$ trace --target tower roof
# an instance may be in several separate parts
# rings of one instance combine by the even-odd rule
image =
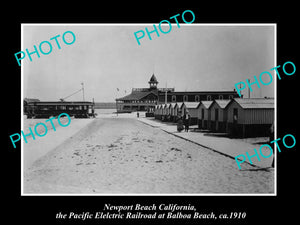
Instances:
[[[156,83],[157,84],[158,83],[157,79],[154,74],[153,74],[150,79],[148,83]]]

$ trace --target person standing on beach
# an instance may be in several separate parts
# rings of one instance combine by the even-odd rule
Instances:
[[[185,115],[184,113],[184,121],[185,131],[188,132],[190,123],[190,116],[188,112],[188,110]]]
[[[183,121],[181,116],[178,116],[177,123],[177,131],[180,132],[184,129],[183,126]]]

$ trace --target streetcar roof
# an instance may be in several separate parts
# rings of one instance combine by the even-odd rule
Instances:
[[[67,101],[42,101],[38,102],[31,102],[27,104],[32,105],[47,105],[51,106],[56,105],[93,105],[93,103],[92,102],[82,101],[71,101],[73,102]]]

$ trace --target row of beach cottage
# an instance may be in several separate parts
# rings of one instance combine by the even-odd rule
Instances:
[[[178,118],[187,113],[191,116],[190,125],[198,125],[199,130],[221,133],[227,133],[228,136],[235,137],[248,137],[269,136],[271,127],[274,123],[274,98],[232,98],[232,99],[194,102],[180,102],[156,105],[154,112],[155,119],[161,120],[167,122],[177,122]]]

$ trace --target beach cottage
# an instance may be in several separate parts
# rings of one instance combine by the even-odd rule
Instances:
[[[227,132],[232,136],[245,137],[249,137],[268,136],[271,125],[274,123],[274,98],[249,98],[245,99],[241,98],[236,98],[231,100],[225,109],[227,110]]]
[[[168,111],[168,104],[162,104],[162,116],[161,120],[164,121],[168,120],[167,119]]]
[[[201,101],[197,108],[198,125],[199,129],[209,129],[210,113],[210,112],[209,108],[213,101]]]
[[[176,103],[170,103],[169,106],[170,120],[171,121],[175,121],[176,119],[175,109]]]
[[[191,118],[190,125],[197,125],[198,123],[198,115],[197,108],[200,103],[201,102],[184,102],[181,106],[181,110],[183,115],[187,113],[188,112]]]
[[[175,112],[177,119],[178,117],[183,115],[181,109],[181,105],[182,107],[183,102],[177,102],[174,108],[174,112],[175,110],[174,114]]]
[[[159,109],[159,105],[156,105],[154,109],[154,118],[157,119],[158,119],[159,111],[158,107]]]
[[[156,119],[157,119],[161,120],[162,114],[162,104],[160,104],[156,106],[155,120]]]
[[[230,100],[214,100],[212,104],[211,104],[209,108],[211,115],[210,125],[210,129],[213,131],[220,132],[226,132],[227,118],[227,112],[225,109],[225,107],[229,104]]]
[[[217,99],[228,99],[240,97],[235,90],[231,91],[175,91],[175,88],[159,88],[158,85],[159,82],[153,73],[148,82],[149,86],[141,88],[132,88],[131,93],[124,96],[116,99],[116,105],[118,113],[125,112],[146,111],[152,113],[155,108],[155,105],[160,104],[166,103],[187,102],[192,102],[209,101]],[[117,89],[118,93],[120,91],[118,87]]]
[[[178,102],[176,103],[175,103],[173,111],[173,122],[176,122],[179,116],[181,116],[181,113],[180,108],[182,104],[182,102]]]

